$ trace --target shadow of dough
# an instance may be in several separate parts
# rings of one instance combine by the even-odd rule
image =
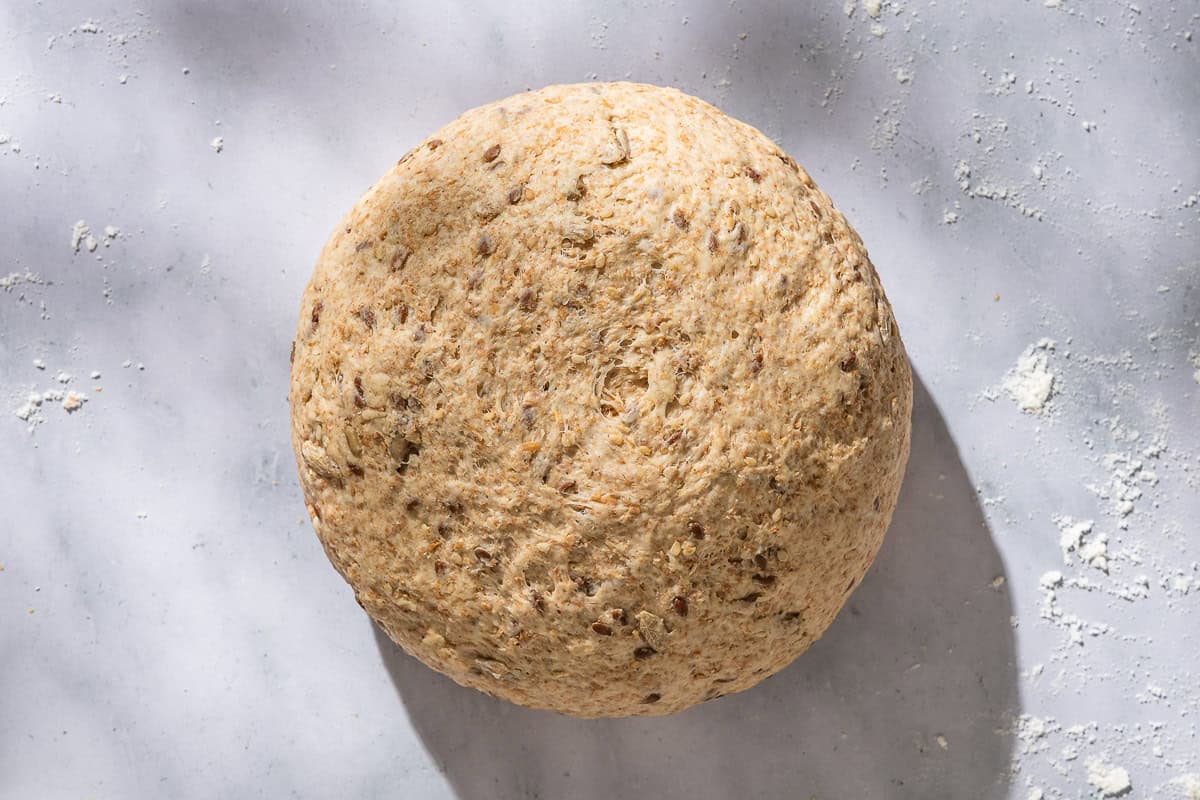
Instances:
[[[376,634],[382,658],[415,729],[461,799],[569,798],[604,800],[622,797],[758,798],[1002,798],[1007,792],[1012,740],[1006,729],[1018,703],[1011,605],[1005,587],[992,588],[991,581],[1005,573],[974,490],[939,411],[918,377],[915,382],[912,453],[898,506],[880,555],[866,578],[824,637],[788,668],[749,691],[703,704],[671,717],[583,720],[518,707],[456,684],[403,653],[378,629]]]

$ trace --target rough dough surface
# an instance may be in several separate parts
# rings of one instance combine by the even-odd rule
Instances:
[[[310,515],[324,548],[367,612],[409,653],[459,682],[520,704],[585,716],[663,714],[752,686],[787,665],[825,631],[878,552],[896,501],[909,447],[912,376],[890,307],[861,240],[805,172],[762,133],[677,90],[619,83],[553,86],[470,110],[403,157],[351,210],[325,245],[305,293],[294,348],[290,395],[293,440]]]

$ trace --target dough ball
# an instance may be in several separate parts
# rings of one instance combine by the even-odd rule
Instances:
[[[368,614],[407,652],[460,683],[524,705],[588,717],[663,714],[752,686],[791,662],[822,635],[876,555],[895,505],[909,447],[912,376],[890,307],[861,240],[801,167],[762,133],[677,90],[623,83],[544,87],[469,111],[408,153],[357,203],[327,241],[305,293],[294,347],[290,395],[293,440],[310,515],[325,550]]]

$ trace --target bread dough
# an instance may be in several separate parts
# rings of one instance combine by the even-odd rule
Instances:
[[[352,209],[326,243],[305,293],[292,356],[292,434],[308,509],[328,556],[366,610],[408,653],[463,684],[521,704],[587,717],[666,713],[752,686],[788,664],[824,632],[876,555],[893,510],[909,448],[912,374],[889,305],[861,240],[802,168],[762,133],[677,90],[627,83],[550,86],[471,110],[405,155]]]

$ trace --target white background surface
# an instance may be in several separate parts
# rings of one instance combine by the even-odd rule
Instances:
[[[91,3],[6,2],[0,9],[0,688],[0,797],[918,798],[1091,797],[1088,763],[1125,767],[1136,797],[1187,797],[1187,774],[1199,773],[1200,473],[1200,287],[1200,6],[1193,2],[885,2],[878,19],[834,3],[724,1],[702,4],[451,3],[254,5],[154,4],[144,11]],[[824,639],[794,665],[754,690],[670,718],[587,722],[517,708],[458,687],[399,653],[375,632],[325,558],[304,516],[287,435],[287,354],[301,290],[318,249],[342,212],[408,148],[466,108],[528,87],[594,79],[633,79],[678,86],[761,128],[801,161],[859,229],[886,284],[919,379],[912,460],[895,522],[875,568]],[[999,385],[1024,348],[1048,336],[1055,392],[1044,415],[1023,414]],[[1095,521],[1088,542],[1108,537],[1109,573],[1062,556],[1055,515]],[[73,415],[49,399],[26,422],[15,416],[31,392],[82,390],[88,402]],[[1065,575],[1049,620],[1039,579],[1050,569]],[[99,246],[71,250],[75,221],[85,219]],[[1140,490],[1127,517],[1105,495]]]

